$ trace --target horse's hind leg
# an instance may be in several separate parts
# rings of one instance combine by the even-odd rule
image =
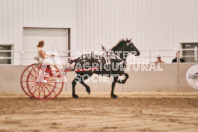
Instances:
[[[89,95],[91,91],[89,86],[83,82],[85,81],[85,80],[89,78],[92,74],[84,74],[80,76],[82,77],[80,83],[84,86],[85,86],[87,92]]]
[[[85,80],[90,76],[77,75],[76,77],[72,82],[72,96],[75,98],[80,98],[78,97],[80,96],[76,95],[75,90],[76,82],[80,82],[82,85],[86,87],[86,90],[89,95],[91,91],[89,86],[88,85],[84,83],[84,79]]]
[[[79,82],[84,86],[86,87],[86,90],[89,95],[91,91],[89,86],[88,85],[84,83],[84,81]]]
[[[75,91],[75,87],[77,82],[81,80],[78,79],[80,79],[77,75],[76,77],[72,82],[72,94],[73,98],[80,98],[78,97],[80,96],[76,95]]]

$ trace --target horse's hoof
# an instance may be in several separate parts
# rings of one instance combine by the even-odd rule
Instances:
[[[111,98],[117,99],[119,97],[116,95],[111,95]]]
[[[79,98],[79,96],[77,95],[73,95],[73,98]]]
[[[91,91],[89,87],[87,88],[86,89],[87,92],[90,96]]]

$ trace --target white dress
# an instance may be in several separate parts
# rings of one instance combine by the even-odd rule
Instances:
[[[47,55],[45,54],[44,60],[42,57],[39,52],[40,50],[44,50],[42,48],[38,48],[38,55],[39,59],[38,62],[46,65],[54,65],[53,58],[48,56],[50,56],[51,55]]]

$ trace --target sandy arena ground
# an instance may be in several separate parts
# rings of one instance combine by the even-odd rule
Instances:
[[[71,98],[71,94],[61,94],[56,100],[42,101],[30,99],[23,95],[10,95],[0,94],[0,132],[5,131],[24,131],[41,132],[66,131],[75,131],[86,132],[90,131],[97,132],[107,131],[132,132],[136,131],[161,132],[170,131],[174,132],[178,131],[180,132],[187,131],[194,132],[198,131],[198,94],[178,94],[156,93],[117,93],[120,97],[117,99],[111,99],[108,92],[103,93],[93,93],[89,96],[84,93],[77,93],[81,97],[78,99]]]

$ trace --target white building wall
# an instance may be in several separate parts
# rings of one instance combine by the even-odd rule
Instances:
[[[61,28],[71,28],[71,48],[74,49],[76,48],[76,0],[0,0],[0,44],[14,44],[14,50],[18,50],[21,51],[22,49],[23,31],[23,27],[40,27]],[[16,58],[16,53],[15,56]]]
[[[198,42],[198,0],[0,0],[0,44],[14,44],[14,50],[22,50],[22,45],[23,27],[49,27],[51,28],[56,27],[71,28],[71,50],[101,50],[100,44],[103,44],[105,47],[110,48],[116,44],[121,38],[131,38],[136,46],[141,50],[179,50],[180,46],[180,42]],[[175,52],[159,52],[153,55],[161,54],[159,55],[175,55]],[[141,56],[150,55],[142,52]]]
[[[180,42],[198,42],[198,0],[77,0],[77,16],[78,20],[77,25],[78,40],[77,43],[79,44],[78,49],[81,50],[93,50],[100,49],[99,44],[102,44],[107,47],[110,48],[118,42],[122,38],[131,38],[136,46],[141,50],[180,50]],[[151,56],[156,56],[159,54],[163,56],[175,56],[175,51],[170,52],[153,52]],[[142,51],[142,56],[150,54]],[[166,60],[171,63],[172,57]]]

